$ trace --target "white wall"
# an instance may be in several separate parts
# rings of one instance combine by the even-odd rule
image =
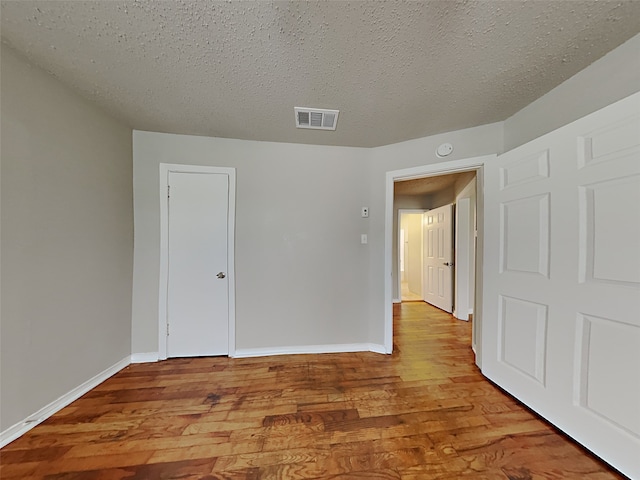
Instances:
[[[398,250],[399,249],[397,232],[398,231],[399,211],[401,209],[429,209],[431,204],[430,201],[430,197],[427,195],[418,196],[414,195],[394,195],[393,224],[393,229],[394,233],[392,250],[394,271],[398,272],[398,279],[400,275],[398,260],[399,257]],[[400,301],[401,294],[398,290],[398,283],[394,281],[393,288],[393,297],[394,301]]]
[[[455,203],[455,194],[454,187],[453,185],[449,187],[438,191],[431,195],[431,202],[432,208],[438,208],[442,206]]]
[[[159,163],[176,163],[236,167],[237,182],[235,250],[236,266],[236,349],[244,349],[363,343],[369,342],[368,245],[360,244],[360,235],[368,232],[369,219],[360,218],[361,206],[368,206],[367,149],[273,143],[163,134],[134,131],[134,193],[135,245],[132,348],[135,353],[157,352],[158,346],[159,205]]]
[[[578,73],[560,85],[518,112],[504,122],[504,152],[514,148],[632,94],[640,90],[640,33]]]
[[[130,355],[132,253],[133,249],[131,130],[106,115],[43,71],[32,66],[3,44],[1,54],[1,234],[1,340],[0,431],[4,431],[106,369]]]
[[[423,223],[423,218],[422,214],[404,214],[402,221],[406,219],[405,242],[408,251],[407,260],[407,264],[405,265],[407,282],[409,291],[421,297],[423,294],[422,279]],[[397,234],[393,236],[397,239]]]

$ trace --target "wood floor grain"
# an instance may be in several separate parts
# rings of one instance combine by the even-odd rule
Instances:
[[[418,301],[395,306],[395,353],[391,356],[368,353],[284,356],[246,359],[210,358],[175,359],[157,363],[131,365],[0,451],[0,479],[83,479],[128,480],[157,479],[256,480],[312,479],[367,480],[471,479],[488,480],[579,479],[603,480],[624,478],[483,378],[474,364],[470,344],[471,325]]]

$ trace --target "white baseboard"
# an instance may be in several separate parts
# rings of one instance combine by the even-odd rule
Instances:
[[[243,358],[282,355],[303,354],[345,353],[369,351],[379,353],[387,353],[382,345],[363,343],[358,344],[344,344],[322,345],[291,346],[281,347],[273,347],[240,349],[236,349],[234,358]]]
[[[397,298],[395,298],[391,301],[394,303],[401,303],[401,299]]]
[[[369,344],[369,351],[376,353],[383,354],[391,354],[392,352],[387,351],[384,345],[378,344]]]
[[[128,356],[70,391],[26,418],[22,421],[8,428],[0,433],[0,448],[5,446],[68,405],[98,385],[130,364],[130,356]]]
[[[159,352],[147,352],[145,353],[133,353],[131,356],[131,363],[142,363],[159,362]]]

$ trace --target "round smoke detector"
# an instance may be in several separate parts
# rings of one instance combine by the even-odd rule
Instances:
[[[442,143],[436,150],[436,155],[441,158],[447,156],[451,154],[453,150],[453,148],[452,144],[448,143]]]

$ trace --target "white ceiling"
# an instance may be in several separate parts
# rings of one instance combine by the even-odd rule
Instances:
[[[376,1],[246,2],[186,1],[61,1],[1,0],[1,34],[4,41],[135,129],[246,139],[355,146],[377,146],[505,119],[640,31],[640,1],[547,0],[525,1]],[[295,129],[293,106],[340,109],[337,132]]]

